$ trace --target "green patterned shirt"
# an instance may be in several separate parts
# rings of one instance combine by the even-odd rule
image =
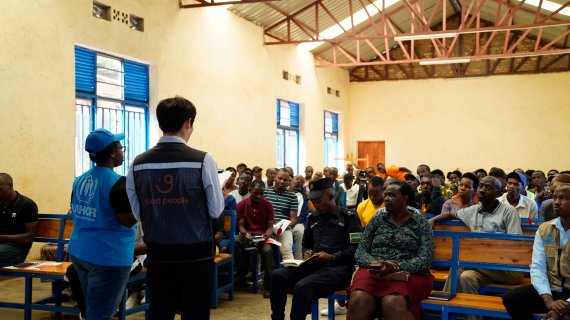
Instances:
[[[399,263],[402,270],[407,271],[413,274],[428,274],[434,251],[434,238],[431,226],[423,216],[415,208],[408,207],[412,217],[401,226],[397,227],[388,221],[389,214],[385,208],[380,208],[369,222],[365,229],[358,247],[355,254],[357,264],[362,267],[368,267],[373,259],[384,260],[393,260]]]

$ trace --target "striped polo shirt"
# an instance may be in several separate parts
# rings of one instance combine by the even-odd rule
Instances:
[[[265,189],[264,198],[271,202],[273,206],[275,218],[275,224],[283,219],[290,219],[289,214],[290,210],[297,212],[298,206],[298,201],[295,193],[286,190],[280,193],[275,191],[274,187]]]

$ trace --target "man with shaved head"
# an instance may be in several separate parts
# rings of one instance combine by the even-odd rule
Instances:
[[[455,213],[443,213],[429,220],[432,225],[438,221],[454,218],[461,220],[469,227],[472,232],[502,233],[513,234],[522,234],[519,215],[516,209],[510,205],[502,203],[497,199],[501,194],[502,183],[499,180],[491,176],[482,178],[477,189],[478,198],[480,202],[477,204],[460,210]],[[483,269],[466,269],[460,268],[458,275],[458,288],[457,292],[478,294],[479,287],[494,283],[515,284],[520,282],[523,277],[523,273],[506,271]],[[443,291],[450,291],[450,281],[446,281]],[[469,320],[482,319],[482,317],[469,315]]]
[[[531,285],[524,286],[511,290],[504,295],[503,302],[512,319],[522,320],[534,319],[533,313],[548,313],[543,319],[565,319],[570,313],[570,281],[566,281],[570,278],[570,219],[570,185],[562,184],[557,187],[553,195],[554,210],[558,218],[546,223],[541,224],[536,233],[533,246],[532,261],[530,267]]]
[[[0,267],[3,267],[24,262],[31,246],[35,235],[38,216],[38,208],[34,201],[20,194],[14,190],[12,177],[6,173],[0,173]]]

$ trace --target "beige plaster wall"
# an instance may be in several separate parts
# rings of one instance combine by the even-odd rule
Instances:
[[[555,74],[504,76],[465,79],[351,83],[350,113],[348,123],[350,141],[349,150],[356,152],[356,141],[386,140],[386,163],[409,167],[414,170],[419,163],[428,163],[432,169],[439,168],[446,171],[458,168],[465,171],[498,166],[508,171],[518,167],[548,170],[552,168],[569,169],[570,107],[570,73],[555,73]]]
[[[280,98],[301,103],[301,150],[300,165],[311,164],[321,168],[323,161],[323,109],[341,111],[341,118],[347,113],[349,86],[347,71],[337,69],[315,69],[312,55],[298,51],[295,46],[263,46],[261,28],[234,15],[223,8],[180,10],[176,0],[107,0],[102,2],[124,12],[145,18],[145,32],[137,32],[115,21],[106,21],[92,17],[90,0],[44,0],[34,1],[4,0],[0,13],[0,41],[3,45],[0,61],[0,117],[2,121],[0,145],[0,171],[9,173],[14,177],[16,189],[37,201],[41,212],[67,212],[74,171],[74,45],[78,44],[151,64],[151,113],[160,99],[180,94],[194,102],[198,110],[195,132],[190,141],[191,146],[211,152],[221,168],[242,162],[266,168],[275,164],[275,101]],[[302,85],[280,79],[282,70],[302,75]],[[155,118],[151,116],[151,145],[159,138]],[[342,90],[340,99],[326,94],[326,86]],[[346,124],[341,126],[341,139],[346,140]]]

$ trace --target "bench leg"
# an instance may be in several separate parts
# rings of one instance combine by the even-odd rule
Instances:
[[[312,312],[311,313],[311,319],[314,320],[318,320],[319,318],[318,301],[318,299],[312,303],[311,308]]]
[[[328,299],[328,319],[330,320],[334,320],[335,318],[335,299],[329,298]]]
[[[252,292],[257,294],[258,290],[258,286],[259,266],[259,254],[255,251],[253,252],[252,253],[252,266],[253,268],[251,280],[252,280]]]
[[[25,279],[25,302],[24,319],[27,320],[31,320],[32,318],[32,311],[31,307],[32,301],[32,280],[33,280],[31,276],[26,276]]]
[[[211,307],[214,308],[214,309],[218,307],[218,288],[219,284],[218,273],[218,267],[216,264],[214,267],[214,283],[211,298]]]

